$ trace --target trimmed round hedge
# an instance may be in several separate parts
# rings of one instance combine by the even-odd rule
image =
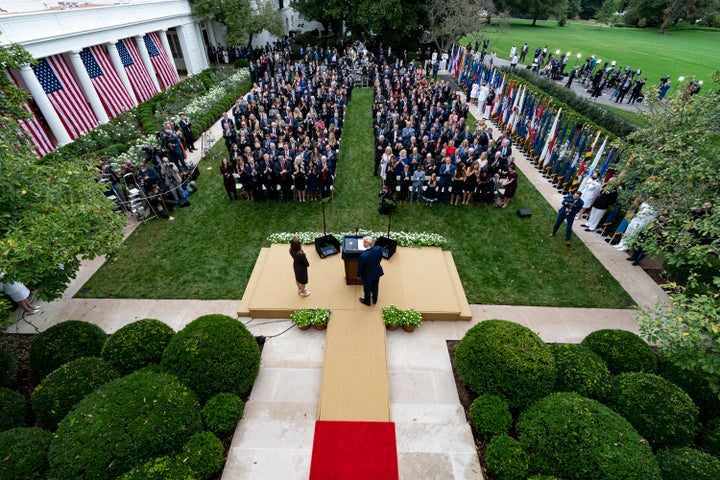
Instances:
[[[175,334],[173,329],[159,320],[151,319],[143,319],[127,325],[118,330],[109,337],[102,350],[101,356],[107,361],[121,374],[125,375],[142,368],[153,363],[160,363],[164,351],[170,341]]]
[[[512,410],[520,410],[536,400],[543,397],[552,391],[556,375],[554,357],[545,343],[531,330],[519,324],[502,320],[488,320],[480,323],[471,328],[457,345],[455,352],[455,366],[461,380],[473,391],[478,394],[494,394],[504,397]]]
[[[624,330],[614,329],[603,329],[591,333],[583,339],[582,344],[600,356],[605,362],[612,375],[617,375],[621,373],[634,371],[653,373],[657,370],[658,357],[650,346],[636,334]]]
[[[238,321],[228,316],[215,314],[199,317],[174,336],[168,345],[162,358],[161,365],[164,370],[177,376],[181,382],[195,391],[203,403],[219,392],[230,392],[242,396],[250,390],[259,371],[260,353],[258,346],[252,334]]]
[[[608,405],[626,418],[655,449],[671,447],[681,447],[690,445],[699,429],[698,409],[689,396],[681,388],[654,374],[635,372],[621,374],[614,378],[611,392],[608,398]]]
[[[51,433],[39,428],[30,428],[21,427],[0,432],[0,479],[44,480],[47,476],[48,466],[48,451],[52,437]]]
[[[96,325],[86,322],[74,320],[69,320],[55,325],[37,335],[31,345],[29,352],[29,362],[34,373],[41,379],[62,365],[72,360],[83,357],[96,357],[100,355],[103,346],[107,338],[105,332]]]
[[[0,387],[0,431],[8,430],[14,428],[26,426],[26,421],[27,405],[24,397],[20,393],[4,387]]]
[[[606,364],[598,355],[588,348],[578,344],[556,344],[550,346],[550,350],[554,356],[557,374],[554,391],[574,392],[586,397],[602,401],[609,393],[612,377]]]
[[[8,349],[4,347],[0,347],[0,387],[10,387],[15,383],[17,370],[17,363],[12,353]]]
[[[473,426],[476,432],[484,439],[488,440],[497,435],[506,434],[512,425],[512,416],[510,412],[508,404],[503,398],[496,395],[488,394],[478,396],[471,404],[469,411]]]
[[[540,474],[553,475],[570,480],[614,480],[627,479],[660,480],[659,468],[648,442],[639,435],[630,423],[617,413],[597,401],[583,397],[573,392],[559,392],[550,395],[534,404],[521,414],[516,425],[519,440],[530,459],[530,472]]]
[[[659,375],[683,389],[693,400],[700,410],[700,418],[702,422],[706,422],[720,414],[720,399],[711,390],[708,378],[701,372],[696,372],[684,369],[673,364],[666,358],[660,357],[659,368]]]
[[[209,479],[222,468],[225,461],[224,452],[224,447],[218,438],[210,432],[201,432],[192,436],[188,442],[184,445],[182,453],[178,456],[178,460],[190,467],[201,480]]]
[[[720,417],[716,417],[705,424],[699,437],[699,445],[702,450],[715,456],[720,458]]]
[[[663,480],[716,480],[720,478],[720,459],[706,453],[687,447],[662,450],[657,455],[657,460],[660,466]]]
[[[60,422],[49,452],[51,476],[55,480],[101,480],[114,478],[149,459],[180,451],[185,442],[201,428],[200,406],[194,393],[170,375],[139,371],[105,384],[86,397]]]
[[[527,478],[529,461],[527,453],[523,449],[521,443],[505,434],[501,434],[494,437],[487,446],[485,458],[490,473],[498,480],[524,480]]]
[[[164,456],[149,460],[141,465],[132,469],[120,477],[120,480],[204,480],[195,473],[192,469],[177,458],[172,458],[168,456]]]
[[[219,393],[208,400],[201,412],[205,428],[212,432],[219,437],[223,437],[233,431],[242,417],[244,410],[244,402],[237,395],[230,393]]]
[[[117,372],[105,361],[98,357],[84,357],[66,363],[45,377],[33,392],[31,402],[39,425],[48,430],[55,430],[58,424],[76,404],[100,386],[118,377]]]

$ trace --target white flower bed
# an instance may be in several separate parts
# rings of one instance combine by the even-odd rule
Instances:
[[[398,246],[411,247],[434,246],[443,246],[447,243],[447,239],[441,235],[433,233],[421,232],[392,232],[390,239],[397,241]],[[306,245],[314,243],[314,239],[324,235],[320,232],[280,232],[271,234],[267,239],[272,243],[289,243],[292,238],[296,236],[300,239],[301,243]],[[359,230],[358,234],[363,236],[368,235],[376,238],[384,236],[385,232],[376,232]],[[354,232],[329,233],[339,239],[346,235],[354,235]]]

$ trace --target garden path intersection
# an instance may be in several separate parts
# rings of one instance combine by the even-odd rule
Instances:
[[[638,333],[634,310],[487,305],[470,305],[471,321],[427,321],[411,335],[400,330],[386,333],[391,420],[395,423],[400,478],[418,480],[436,478],[464,480],[481,479],[482,475],[471,431],[458,397],[447,347],[447,340],[459,340],[474,325],[487,319],[505,319],[527,326],[548,343],[578,343],[590,332],[606,328],[620,328]],[[326,333],[314,330],[304,331],[293,328],[279,336],[267,339],[262,352],[261,367],[241,421],[236,430],[222,478],[228,480],[308,479],[315,423],[318,416]],[[127,324],[143,318],[155,318],[178,330],[199,316],[215,312],[236,317],[239,300],[179,300],[85,299],[73,297],[105,260],[84,261],[77,276],[61,298],[41,306],[41,312],[30,318],[34,325],[21,321],[6,330],[10,333],[36,333],[33,325],[42,331],[61,321],[73,319],[94,323],[110,334]],[[610,247],[596,234],[576,229],[577,236],[617,280],[639,306],[647,307],[668,299],[663,292],[645,272],[625,262],[625,254]],[[562,195],[540,175],[524,155],[517,154],[515,159],[519,169],[554,207],[559,207]],[[291,324],[289,319],[258,319],[240,317],[252,334],[270,337],[286,330]],[[200,150],[189,154],[189,158],[204,168]],[[219,122],[210,129],[214,138],[222,138]],[[124,234],[129,235],[139,223],[132,219]],[[477,110],[471,106],[471,112],[479,119]]]

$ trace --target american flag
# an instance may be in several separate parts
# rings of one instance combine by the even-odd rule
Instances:
[[[71,138],[75,139],[83,133],[92,130],[98,125],[98,121],[75,80],[63,57],[59,55],[55,55],[41,59],[32,67],[43,89],[57,113]]]
[[[134,107],[134,103],[117,73],[113,67],[106,51],[102,46],[98,45],[82,49],[80,55],[86,70],[110,118],[114,118],[119,114]]]
[[[27,137],[30,138],[35,147],[35,149],[39,156],[43,157],[55,149],[53,144],[35,113],[31,108],[28,102],[24,102],[23,108],[30,113],[30,118],[20,119],[18,121],[21,128]],[[19,87],[15,74],[9,70],[9,78]]]
[[[144,36],[144,41],[150,57],[151,62],[155,69],[159,77],[164,90],[180,81],[176,70],[169,58],[160,41],[157,33],[152,32]]]
[[[143,102],[148,100],[159,92],[158,91],[149,74],[145,66],[142,62],[140,56],[132,39],[125,39],[117,42],[116,45],[118,52],[131,84],[137,96],[139,101]]]

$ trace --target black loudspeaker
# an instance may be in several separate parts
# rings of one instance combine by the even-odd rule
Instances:
[[[397,241],[391,239],[383,236],[380,236],[374,244],[381,247],[383,254],[383,258],[388,259],[388,260],[395,254],[397,247]]]
[[[340,242],[332,235],[325,235],[321,237],[317,237],[314,241],[316,251],[320,257],[322,259],[335,254],[339,253],[340,249]]]
[[[520,218],[524,218],[531,217],[532,215],[532,213],[530,209],[525,209],[521,208],[517,210],[517,214]]]

